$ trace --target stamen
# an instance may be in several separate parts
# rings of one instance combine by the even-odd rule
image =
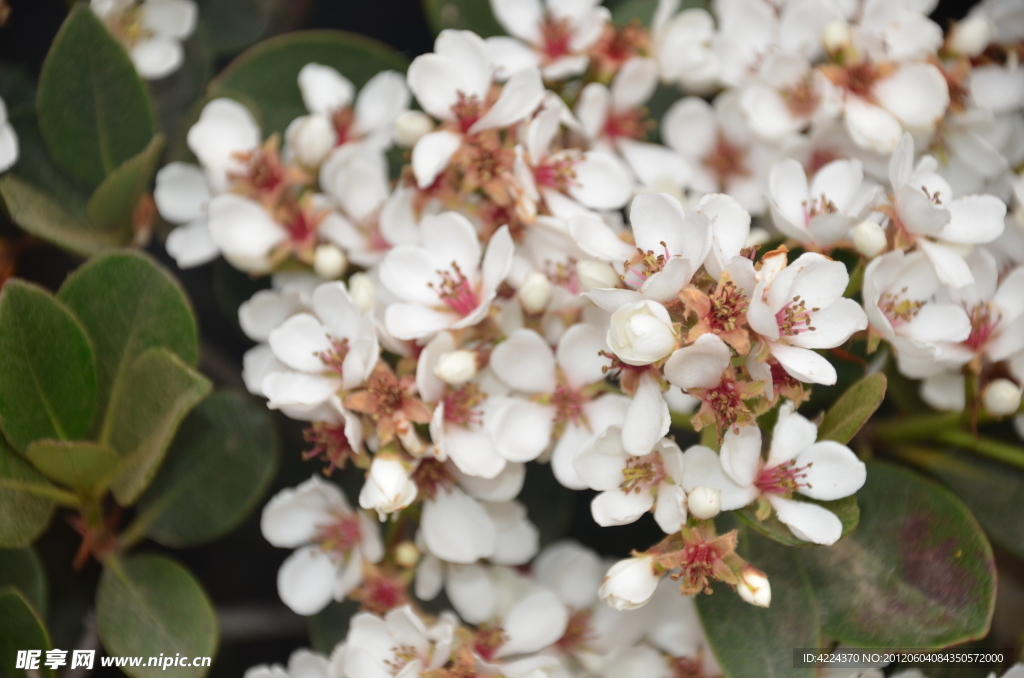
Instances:
[[[479,304],[479,300],[470,282],[461,270],[457,262],[452,261],[452,270],[438,270],[437,274],[442,278],[439,286],[432,282],[427,284],[437,292],[446,305],[461,316],[465,316],[474,311]]]
[[[779,465],[762,469],[755,481],[755,486],[763,493],[789,496],[802,487],[811,488],[810,484],[803,481],[807,476],[806,470],[811,467],[812,463],[797,468],[794,461],[789,461]]]
[[[811,314],[820,310],[820,308],[807,309],[805,303],[798,294],[775,315],[782,336],[794,336],[807,331],[814,331],[817,329],[811,325],[812,319]]]

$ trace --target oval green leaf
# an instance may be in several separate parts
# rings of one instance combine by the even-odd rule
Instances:
[[[270,413],[266,408],[229,392],[217,392],[199,405],[182,424],[158,475],[139,503],[139,521],[147,536],[166,546],[184,548],[207,543],[229,532],[245,519],[265,493],[276,472],[279,440]]]
[[[181,565],[163,556],[146,554],[108,560],[100,580],[96,601],[98,629],[105,650],[112,656],[173,656],[177,653],[190,657],[213,656],[217,647],[218,629],[215,613],[206,594],[192,575]],[[166,678],[167,674],[160,666],[122,667],[131,678]],[[200,678],[208,673],[209,667],[184,666],[174,668],[174,675],[184,678]]]
[[[91,338],[95,349],[98,378],[98,412],[96,432],[104,429],[109,418],[107,405],[115,386],[142,352],[150,348],[163,347],[178,355],[188,365],[195,365],[198,357],[198,341],[196,324],[188,299],[175,279],[148,256],[136,252],[122,251],[96,257],[75,271],[64,283],[57,295],[76,315]]]
[[[175,354],[163,348],[152,348],[139,355],[118,383],[110,402],[109,426],[104,427],[103,440],[115,450],[120,458],[111,489],[119,504],[126,506],[133,504],[153,479],[182,420],[210,392],[211,384],[207,379],[187,365]]]
[[[89,431],[96,408],[97,378],[94,356],[84,329],[63,304],[41,288],[18,280],[7,282],[0,296],[0,427],[15,449],[24,452],[32,441],[40,438],[79,439]]]
[[[855,383],[844,393],[826,413],[818,431],[818,440],[833,440],[844,444],[851,440],[870,418],[881,404],[885,396],[887,384],[886,376],[880,372],[866,377]]]
[[[505,35],[504,29],[496,20],[488,2],[481,0],[423,0],[423,7],[430,26],[435,35],[446,29],[469,30],[484,38]]]
[[[132,239],[132,214],[140,199],[145,194],[154,175],[164,147],[164,137],[158,133],[143,151],[123,163],[107,176],[93,194],[88,203],[87,210],[92,223],[105,231],[118,234],[126,243]]]
[[[55,488],[26,461],[12,450],[0,438],[0,517],[0,548],[23,548],[33,543],[49,524],[55,509],[55,503],[48,493]]]
[[[60,484],[73,489],[81,494],[96,495],[103,489],[103,481],[109,477],[118,461],[118,454],[109,447],[98,443],[83,441],[37,440],[28,447],[27,456],[35,467],[48,478]]]
[[[18,650],[38,650],[42,652],[38,669],[31,674],[50,678],[56,673],[44,664],[45,652],[51,648],[49,635],[39,615],[20,591],[12,587],[0,588],[0,666],[4,666],[4,675],[28,678],[29,673],[21,669],[15,669]]]
[[[0,589],[9,586],[17,588],[25,598],[40,615],[45,615],[47,603],[47,580],[41,561],[33,548],[28,547],[19,549],[0,549]]]
[[[778,519],[774,512],[765,521],[758,520],[756,516],[757,506],[756,502],[737,511],[737,516],[746,524],[761,534],[777,542],[787,546],[808,547],[814,547],[819,545],[797,538],[788,527]],[[822,501],[804,500],[826,508],[839,517],[842,524],[842,538],[855,529],[859,522],[860,512],[856,497],[850,496],[842,499],[826,502]]]
[[[984,636],[988,630],[995,603],[995,567],[991,548],[979,524],[961,502],[946,489],[905,468],[882,462],[868,463],[867,483],[858,493],[862,513],[859,529],[833,546],[799,551],[810,577],[822,611],[823,629],[830,635],[852,646],[933,648],[944,647]]]
[[[156,132],[154,113],[147,91],[127,53],[87,5],[76,3],[56,36],[42,68],[37,94],[40,128],[52,157],[74,177],[92,187],[97,186],[115,169],[145,149]]]
[[[392,69],[403,73],[408,64],[404,56],[383,44],[365,37],[340,31],[302,31],[269,39],[244,52],[208,85],[210,96],[228,96],[239,93],[258,106],[257,117],[263,120],[266,135],[274,132],[283,133],[287,125],[297,117],[307,113],[297,83],[298,73],[304,65],[313,62],[333,67],[359,88],[380,71]]]

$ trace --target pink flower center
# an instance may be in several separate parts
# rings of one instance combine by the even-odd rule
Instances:
[[[571,53],[570,46],[572,35],[571,25],[567,18],[557,18],[548,14],[540,24],[541,40],[541,50],[549,63]]]
[[[579,158],[572,155],[561,154],[550,158],[533,169],[534,179],[538,185],[550,188],[565,193],[576,184],[576,173],[574,167]]]
[[[724,136],[719,135],[716,144],[708,154],[702,158],[701,163],[708,171],[714,175],[719,186],[723,187],[731,180],[736,177],[747,176],[749,172],[746,166],[746,150],[729,142]]]
[[[803,487],[812,487],[809,483],[802,481],[807,477],[806,470],[813,464],[809,463],[802,467],[796,467],[794,461],[789,461],[779,465],[762,469],[755,481],[755,486],[763,493],[785,495],[789,495]]]
[[[620,112],[610,112],[605,124],[604,133],[611,138],[624,138],[640,140],[645,138],[651,125],[646,119],[646,110],[641,108]]]
[[[319,527],[315,540],[324,551],[343,557],[347,556],[359,543],[361,538],[361,529],[358,517],[354,514],[339,514],[333,522]]]
[[[457,263],[453,261],[451,270],[437,271],[441,279],[440,284],[428,283],[431,288],[435,290],[444,303],[455,312],[461,316],[467,316],[479,306],[479,299],[471,283],[461,270]]]
[[[662,459],[655,451],[641,457],[629,457],[622,472],[624,480],[621,486],[622,491],[627,493],[634,492],[648,491],[654,488],[667,477]]]
[[[983,303],[970,308],[969,313],[972,329],[968,338],[964,343],[975,352],[979,352],[983,350],[998,326],[1002,315],[988,303]]]
[[[907,323],[917,316],[924,302],[901,298],[909,290],[906,286],[898,293],[886,293],[881,296],[879,303],[879,308],[894,327]]]
[[[457,102],[451,107],[463,134],[468,133],[469,129],[484,115],[485,109],[484,103],[475,95],[466,95],[461,92],[457,92]]]
[[[552,395],[551,403],[556,409],[556,423],[568,423],[566,422],[578,423],[585,418],[582,408],[586,401],[583,395],[578,391],[566,385],[559,385]]]
[[[664,252],[656,255],[653,250],[644,251],[637,247],[638,256],[633,262],[625,261],[624,266],[627,273],[619,277],[627,284],[639,288],[654,274],[663,270],[671,255],[665,242],[660,242]]]
[[[349,344],[348,339],[343,338],[341,339],[330,337],[331,348],[327,350],[314,353],[321,361],[327,369],[341,376],[343,369],[343,364],[349,350]]]
[[[820,310],[816,307],[807,310],[805,302],[798,294],[775,315],[782,336],[794,336],[807,331],[814,331],[817,329],[811,325],[813,319],[811,314]]]
[[[474,425],[479,426],[482,422],[482,411],[477,407],[487,398],[475,384],[469,383],[450,393],[444,399],[444,420],[464,428]]]
[[[825,194],[821,194],[819,197],[810,199],[802,203],[804,208],[804,225],[807,226],[814,217],[824,214],[830,214],[838,212],[838,208]]]
[[[337,136],[336,146],[340,146],[349,141],[354,140],[354,136],[352,133],[352,128],[354,121],[354,110],[348,107],[346,107],[333,112],[331,121]]]

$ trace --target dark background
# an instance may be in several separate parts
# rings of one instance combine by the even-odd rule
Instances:
[[[241,675],[251,665],[268,662],[285,663],[292,649],[308,644],[307,632],[321,649],[329,649],[344,627],[337,622],[353,608],[335,604],[319,617],[308,621],[289,612],[276,596],[276,571],[290,550],[273,548],[262,539],[257,510],[239,530],[209,546],[172,553],[199,577],[222,617],[222,643],[211,674],[215,678]],[[366,35],[388,44],[411,58],[431,50],[434,38],[418,0],[282,0],[286,9],[273,32],[311,28],[340,29]],[[252,284],[222,263],[179,272],[158,244],[148,249],[182,279],[195,306],[203,340],[202,369],[221,386],[240,388],[241,354],[251,345],[225,310],[251,292]],[[524,498],[536,523],[561,522],[571,536],[610,557],[623,557],[631,548],[648,546],[662,535],[649,515],[639,525],[600,529],[590,518],[589,503],[593,493],[568,493],[557,486],[546,468],[532,468],[526,485],[531,495]],[[77,536],[60,516],[37,547],[45,563],[50,583],[48,620],[56,648],[74,648],[82,638],[84,622],[88,620],[100,567],[94,562],[76,574],[69,566],[78,544]],[[18,65],[36,76],[51,42],[67,11],[67,0],[8,0],[11,10],[10,20],[0,31],[0,62]],[[79,260],[52,247],[37,247],[22,254],[17,274],[55,290]],[[301,482],[318,469],[313,463],[302,463],[298,452],[304,448],[299,425],[282,417],[277,418],[282,437],[282,466],[272,491]],[[963,16],[972,3],[967,0],[942,0],[932,18],[942,25]],[[349,473],[349,489],[357,492],[360,479]],[[101,675],[122,675],[117,669],[98,670]],[[159,546],[145,542],[141,550],[162,550]],[[217,72],[229,61],[226,57],[214,65]],[[693,441],[679,440],[684,448]]]

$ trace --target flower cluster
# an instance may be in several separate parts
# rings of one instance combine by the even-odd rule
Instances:
[[[322,64],[305,65],[297,79],[308,113],[267,139],[242,103],[213,99],[187,135],[198,164],[172,163],[159,171],[155,199],[163,218],[178,225],[166,245],[182,267],[221,256],[249,274],[273,273],[272,284],[240,307],[240,326],[258,344],[245,355],[244,383],[273,408],[306,423],[307,457],[321,462],[325,476],[350,465],[366,474],[354,509],[335,486],[317,476],[274,497],[263,512],[263,533],[274,546],[296,549],[278,574],[280,597],[298,614],[315,614],[332,600],[354,597],[364,609],[332,657],[293,657],[330,676],[401,675],[716,675],[687,598],[724,584],[752,605],[770,605],[768,576],[737,553],[737,532],[716,529],[719,512],[743,510],[748,521],[778,520],[797,540],[828,546],[844,536],[844,523],[825,503],[850,497],[866,482],[866,467],[845,443],[818,439],[818,425],[799,411],[814,385],[837,384],[835,362],[885,348],[932,406],[1006,416],[1018,411],[1024,374],[1024,226],[1006,206],[1024,203],[1024,135],[1021,6],[1011,0],[984,2],[946,34],[927,17],[927,1],[721,0],[711,12],[661,0],[651,26],[616,27],[595,2],[491,0],[495,15],[511,36],[483,39],[468,31],[442,30],[433,52],[414,59],[406,76],[385,71],[357,89],[342,74]],[[565,488],[597,491],[590,508],[599,526],[626,525],[651,512],[665,539],[609,567],[580,546],[559,544],[540,551],[538,532],[518,497],[530,462],[545,464]],[[444,589],[459,616],[428,617],[416,606]],[[657,121],[647,107],[659,85],[685,92]],[[673,422],[701,433],[701,444],[681,447],[669,432]],[[385,153],[395,145],[407,162],[391,181]]]

